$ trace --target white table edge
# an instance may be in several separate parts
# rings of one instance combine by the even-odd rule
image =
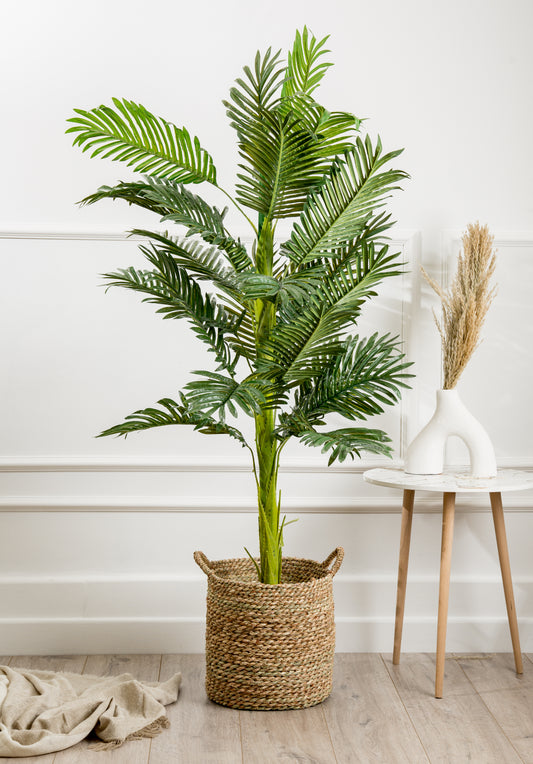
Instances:
[[[465,472],[457,471],[435,475],[421,475],[409,474],[399,468],[374,468],[363,473],[363,479],[370,484],[406,490],[438,492],[469,493],[502,493],[510,491],[533,489],[533,473],[520,470],[505,469],[499,470],[497,476],[492,478],[472,478],[465,467]]]

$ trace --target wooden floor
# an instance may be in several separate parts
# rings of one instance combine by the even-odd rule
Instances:
[[[180,670],[184,679],[177,704],[167,707],[171,727],[154,739],[131,742],[111,752],[93,752],[84,742],[68,750],[46,756],[15,760],[32,764],[192,764],[273,764],[279,762],[322,764],[378,763],[383,764],[430,762],[502,764],[533,761],[533,654],[526,657],[523,677],[516,677],[512,654],[472,655],[451,655],[447,657],[443,700],[433,698],[435,667],[433,654],[402,654],[401,665],[393,668],[390,655],[368,654],[340,654],[336,656],[334,692],[325,703],[303,711],[273,712],[250,712],[227,709],[208,702],[203,690],[204,664],[203,655],[73,656],[0,658],[0,663],[29,668],[90,673],[100,675],[130,672],[143,681],[163,680]],[[0,758],[1,764],[10,764],[14,759]]]

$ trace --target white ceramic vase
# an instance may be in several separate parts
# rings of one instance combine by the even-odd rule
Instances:
[[[445,447],[448,437],[454,435],[462,439],[469,451],[472,477],[486,478],[496,476],[497,470],[495,455],[491,441],[485,429],[463,404],[456,390],[438,390],[436,394],[437,401],[435,413],[427,424],[409,446],[405,466],[406,473],[429,475],[443,473]]]

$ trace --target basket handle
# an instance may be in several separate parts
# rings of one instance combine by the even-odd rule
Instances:
[[[210,560],[206,556],[203,552],[199,551],[195,551],[193,556],[195,561],[205,574],[208,576],[212,573],[212,564]]]
[[[323,561],[322,566],[326,569],[334,559],[335,561],[330,571],[331,576],[334,577],[338,571],[340,567],[343,560],[344,554],[344,550],[342,547],[338,547]]]

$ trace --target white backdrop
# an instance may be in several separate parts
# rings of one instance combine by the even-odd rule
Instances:
[[[203,368],[204,352],[186,325],[161,320],[134,296],[117,290],[105,295],[99,274],[141,261],[134,241],[125,239],[122,231],[158,222],[142,212],[110,201],[79,210],[74,203],[101,185],[130,177],[126,168],[116,163],[87,159],[63,132],[74,107],[91,108],[115,96],[131,98],[199,136],[228,186],[233,182],[237,156],[221,100],[258,48],[290,46],[296,28],[308,24],[317,37],[330,33],[332,67],[320,94],[327,107],[356,112],[372,135],[381,134],[385,150],[406,147],[397,164],[413,176],[390,206],[398,222],[393,243],[407,261],[406,275],[385,285],[361,323],[361,332],[391,331],[402,336],[417,375],[411,393],[379,422],[392,435],[399,464],[406,444],[432,411],[434,390],[439,384],[439,340],[430,315],[436,300],[419,280],[419,263],[442,281],[453,267],[461,233],[470,221],[487,222],[497,239],[499,294],[487,321],[484,342],[460,383],[461,397],[492,435],[500,465],[533,469],[531,387],[533,227],[532,160],[532,6],[528,0],[451,0],[437,4],[416,0],[269,2],[260,14],[250,2],[95,1],[84,7],[62,0],[3,3],[0,41],[3,172],[0,212],[1,313],[0,472],[0,653],[202,650],[204,583],[191,558],[197,547],[211,557],[238,556],[256,542],[253,485],[245,453],[236,444],[173,427],[122,440],[94,439],[94,435],[135,409],[175,394],[194,368]],[[287,451],[282,476],[284,507],[300,521],[286,532],[286,554],[323,558],[341,543],[347,558],[336,584],[339,650],[389,650],[392,643],[400,495],[363,484],[361,473],[376,462],[370,459],[329,469],[318,451],[294,447]],[[459,651],[510,649],[490,514],[483,500],[460,497],[453,558],[448,648]],[[439,505],[429,496],[414,521],[404,643],[406,650],[434,650],[440,527]],[[506,499],[509,542],[523,647],[533,651],[533,496],[521,492]],[[457,446],[450,455],[459,462],[465,453]]]

